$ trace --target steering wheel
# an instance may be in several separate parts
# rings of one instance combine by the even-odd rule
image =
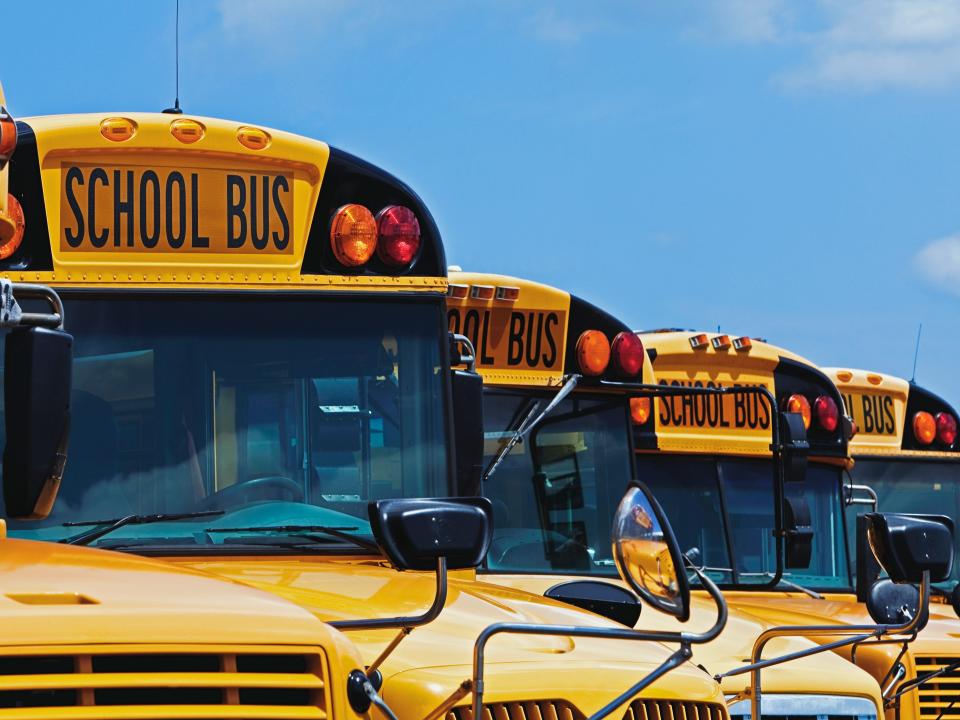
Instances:
[[[272,500],[287,500],[293,502],[303,502],[305,498],[304,491],[300,484],[289,478],[282,476],[273,475],[260,477],[241,482],[222,489],[202,499],[198,504],[198,510],[226,510],[237,506],[259,501]]]

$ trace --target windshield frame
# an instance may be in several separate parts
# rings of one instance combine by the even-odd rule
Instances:
[[[620,409],[623,415],[624,443],[627,455],[625,461],[629,470],[623,486],[623,494],[629,489],[629,482],[635,475],[634,455],[635,451],[628,397],[621,392],[604,391],[590,386],[579,386],[563,401],[574,400],[599,403],[596,407],[579,412],[562,412],[560,406],[540,422],[526,440],[534,444],[538,433],[556,423],[597,413]],[[493,575],[568,576],[607,580],[620,578],[615,565],[611,565],[608,572],[596,567],[589,570],[490,568],[489,552],[476,572]],[[556,387],[526,387],[491,385],[484,384],[484,394],[507,396],[526,401],[524,408],[528,408],[537,400],[549,402],[560,388]],[[541,467],[542,461],[531,445],[529,451],[525,443],[521,451],[529,457],[531,464],[536,468]],[[488,428],[485,421],[484,432],[505,432],[505,429]],[[610,498],[614,509],[619,502],[622,494],[614,500]],[[611,511],[608,528],[612,528],[613,516]],[[540,522],[538,530],[545,530]],[[491,497],[484,491],[484,497]]]
[[[960,494],[960,453],[951,453],[921,454],[921,451],[908,451],[901,454],[895,453],[857,454],[853,456],[855,463],[853,470],[845,470],[845,487],[848,482],[853,485],[864,485],[869,487],[876,493],[877,489],[876,480],[857,476],[857,468],[869,463],[875,462],[888,464],[893,467],[914,466],[930,467],[938,465],[954,467],[957,475],[957,493]],[[947,585],[952,586],[960,584],[960,533],[954,538],[955,554],[954,565],[949,579],[934,585],[941,588]],[[879,496],[875,512],[913,512],[914,511],[883,506]],[[844,518],[846,522],[853,509],[859,504],[844,504],[843,509]],[[848,546],[855,546],[856,538],[848,535]],[[851,571],[855,572],[854,559],[851,555]],[[855,512],[854,517],[871,510],[866,509],[861,512]],[[945,514],[941,512],[932,514]]]
[[[796,575],[783,565],[784,558],[782,554],[776,561],[782,568],[782,573],[775,580],[771,570],[771,581],[763,583],[745,583],[738,579],[741,573],[735,553],[737,545],[731,534],[732,526],[729,510],[728,485],[737,479],[724,476],[724,470],[731,465],[731,461],[761,460],[767,464],[772,475],[775,469],[772,456],[724,454],[714,452],[698,454],[694,453],[674,453],[659,451],[644,451],[637,454],[658,457],[672,457],[693,459],[709,462],[716,472],[710,481],[716,489],[720,508],[716,515],[722,522],[723,544],[731,566],[731,581],[727,582],[714,578],[714,582],[721,590],[741,592],[798,592],[787,583],[796,583],[809,590],[823,594],[849,593],[854,591],[853,563],[848,542],[848,526],[846,508],[843,496],[843,487],[846,481],[846,470],[837,464],[817,458],[811,458],[808,463],[808,472],[811,467],[837,473],[836,487],[830,490],[830,507],[839,509],[839,529],[842,534],[841,540],[843,557],[846,565],[846,584],[824,586],[807,583],[802,575]],[[771,491],[771,515],[775,500]],[[791,484],[787,483],[784,490],[789,492]],[[655,492],[657,487],[654,483],[650,488]],[[691,578],[692,584],[697,582],[695,578]],[[638,470],[638,477],[643,478]],[[837,575],[842,580],[843,574]]]
[[[71,301],[77,300],[113,303],[160,296],[170,300],[218,300],[226,303],[234,299],[257,299],[268,304],[271,298],[308,301],[323,305],[333,302],[390,303],[398,306],[413,303],[432,308],[431,335],[438,344],[437,355],[440,371],[436,422],[441,426],[437,439],[443,446],[439,451],[443,457],[437,464],[438,479],[446,487],[445,494],[453,494],[455,471],[455,452],[452,425],[453,412],[450,368],[451,362],[446,315],[445,295],[429,292],[393,291],[389,293],[374,293],[355,290],[345,291],[313,290],[296,287],[257,289],[187,287],[157,288],[102,287],[94,288],[67,286],[55,288],[69,311]],[[93,542],[92,547],[145,556],[190,556],[297,555],[309,557],[319,555],[370,555],[370,551],[333,541],[308,550],[274,547],[264,544],[249,545],[216,543],[204,544],[136,544],[136,538],[107,534],[104,543]],[[34,529],[29,525],[10,529],[10,537],[17,538],[20,531],[28,532]],[[36,537],[36,541],[57,543],[63,541]],[[69,531],[63,539],[70,539]]]

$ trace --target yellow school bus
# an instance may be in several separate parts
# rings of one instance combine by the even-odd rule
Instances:
[[[793,529],[781,524],[781,542],[790,545],[790,530],[799,542],[796,552],[777,553],[775,484],[771,477],[771,409],[730,398],[658,399],[649,425],[636,427],[636,471],[657,493],[674,524],[681,543],[722,586],[731,604],[777,625],[869,625],[868,601],[875,578],[854,573],[854,548],[866,544],[845,513],[847,474],[853,465],[847,441],[853,428],[843,414],[844,401],[830,377],[804,358],[751,336],[666,330],[639,334],[651,357],[658,383],[681,386],[764,386],[774,397],[778,408],[801,414],[810,448],[802,482],[786,483],[784,513],[794,518]],[[933,676],[917,689],[914,683],[929,671],[960,656],[960,621],[934,603],[927,625],[910,645],[876,644],[838,650],[874,676],[882,690],[888,718],[937,718],[954,700],[952,685]],[[888,605],[890,613],[897,618],[913,613],[909,594]]]
[[[346,634],[358,646],[370,681],[399,718],[467,718],[474,643],[486,626],[498,621],[609,628],[613,623],[568,605],[477,580],[472,570],[453,571],[447,584],[438,572],[398,572],[377,543],[368,507],[373,500],[451,496],[458,469],[449,416],[457,395],[445,318],[446,270],[441,238],[428,210],[410,188],[381,169],[323,143],[276,130],[220,119],[167,114],[123,113],[28,118],[18,123],[18,148],[10,169],[10,192],[25,218],[23,235],[5,246],[0,274],[16,282],[45,283],[60,292],[74,343],[71,451],[58,504],[42,523],[10,523],[10,536],[157,558],[174,567],[230,580],[293,602]],[[592,714],[670,655],[665,646],[545,635],[503,635],[489,647],[484,698],[488,715],[577,718]],[[626,704],[619,714],[630,719],[663,710],[720,720],[727,716],[717,682],[687,663]]]
[[[657,382],[651,357],[657,358],[625,324],[575,295],[528,280],[482,273],[451,272],[448,299],[448,328],[469,338],[474,346],[477,368],[484,377],[485,468],[479,491],[492,500],[495,514],[494,539],[482,570],[488,581],[576,603],[643,626],[677,627],[672,619],[630,615],[622,599],[599,606],[603,590],[598,584],[618,577],[609,541],[611,515],[633,474],[634,427],[649,431],[638,439],[645,447],[653,436],[650,396],[630,398],[629,384]],[[763,716],[878,717],[883,712],[877,681],[839,656],[827,653],[767,669],[764,674]],[[694,660],[715,675],[741,665],[750,657],[753,642],[769,624],[733,610],[726,628],[717,640],[694,650]],[[746,676],[739,675],[723,681],[734,718],[750,716]],[[715,610],[703,597],[694,604],[689,629],[708,627]],[[783,639],[771,647],[769,655],[796,652],[813,645],[808,639]],[[693,528],[683,515],[672,518],[682,541]],[[760,411],[752,404],[741,409],[760,427]],[[671,398],[681,408],[689,399]],[[657,494],[670,495],[658,486]]]
[[[840,391],[856,431],[848,446],[854,461],[845,486],[848,522],[852,526],[856,521],[856,516],[874,507],[885,510],[947,515],[956,519],[960,507],[960,445],[957,441],[957,410],[945,400],[926,388],[889,374],[846,368],[824,368]],[[951,691],[958,672],[947,667],[960,658],[918,653],[915,658],[917,674],[947,670],[940,678],[919,689],[921,710],[932,717],[957,697]],[[960,608],[960,591],[956,591],[958,576],[956,567],[950,581],[938,587],[941,604],[933,606],[938,614],[951,614],[944,605]]]
[[[7,524],[0,519],[0,616],[4,629],[0,636],[0,716],[7,718],[212,718],[235,717],[282,718],[355,718],[347,697],[347,677],[363,665],[359,652],[345,636],[299,606],[270,594],[156,560],[100,550],[7,537]],[[7,444],[3,462],[3,486],[7,513],[39,517],[51,512],[64,453],[61,442],[68,434],[64,398],[69,391],[69,350],[69,336],[63,334],[63,313],[55,294],[44,287],[13,285],[1,280],[0,336],[4,354],[4,386],[0,430]],[[16,132],[0,92],[0,244],[16,243],[25,226],[16,200],[7,197],[8,161],[15,148]],[[42,303],[30,317],[23,312],[24,294]],[[51,470],[48,474],[44,445],[51,446]],[[63,343],[50,354],[49,338]],[[37,492],[28,486],[35,475]]]

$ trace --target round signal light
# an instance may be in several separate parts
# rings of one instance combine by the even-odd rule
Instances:
[[[801,415],[805,429],[809,430],[812,418],[812,413],[810,404],[806,397],[800,394],[793,394],[788,397],[784,407],[787,412],[797,413]]]
[[[421,238],[419,222],[415,214],[407,207],[396,205],[391,205],[381,210],[376,217],[378,237],[377,244],[377,254],[381,261],[390,267],[399,268],[409,265],[415,257],[420,247]]]
[[[0,106],[0,166],[10,158],[16,148],[17,142],[17,132],[15,122],[4,107]]]
[[[644,350],[642,342],[637,335],[631,332],[623,331],[616,335],[611,345],[611,356],[613,365],[617,374],[627,378],[634,378],[641,373],[643,366]]]
[[[611,352],[610,344],[605,334],[597,330],[586,330],[579,336],[576,347],[576,352],[578,364],[584,375],[591,376],[599,376],[606,370],[610,362]]]
[[[638,425],[643,425],[649,420],[651,412],[651,398],[647,397],[634,397],[630,399],[630,411],[632,422]]]
[[[374,254],[377,243],[377,224],[371,212],[365,207],[359,204],[347,204],[337,210],[331,223],[331,246],[338,261],[343,265],[349,267],[358,267],[368,262]]]
[[[828,432],[832,433],[837,429],[839,422],[839,411],[835,401],[830,397],[821,395],[815,399],[813,408],[819,425]]]
[[[935,418],[931,413],[924,411],[919,411],[913,416],[912,424],[914,436],[917,442],[922,445],[930,445],[935,439],[937,432],[937,424]]]
[[[7,217],[0,217],[0,260],[5,260],[15,253],[22,243],[25,230],[25,220],[22,207],[12,194],[8,194]]]
[[[957,437],[957,420],[952,414],[945,412],[940,412],[935,417],[937,432],[937,439],[944,445],[949,446],[953,444]]]

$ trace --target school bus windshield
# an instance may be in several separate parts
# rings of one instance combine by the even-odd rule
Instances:
[[[494,537],[487,559],[488,568],[493,571],[535,573],[592,573],[615,576],[616,570],[611,553],[611,520],[632,475],[627,416],[623,399],[608,399],[574,395],[561,402],[524,441],[518,442],[484,483],[483,492],[494,503]],[[488,464],[535,405],[541,410],[549,403],[550,396],[488,389],[484,395],[485,453]]]
[[[367,501],[378,498],[448,495],[442,362],[443,317],[437,301],[384,302],[297,295],[128,293],[96,296],[64,293],[67,319],[75,339],[71,446],[64,480],[54,514],[40,526],[11,524],[11,535],[56,540],[73,536],[83,529],[62,524],[147,514],[207,511],[223,514],[203,522],[168,522],[126,527],[105,537],[101,543],[216,545],[226,538],[202,532],[209,524],[254,526],[296,523],[345,527],[357,534],[368,534]]]
[[[954,509],[960,506],[960,461],[940,460],[895,460],[888,457],[874,458],[861,456],[857,458],[853,474],[855,483],[870,486],[878,495],[878,511],[953,515]],[[847,510],[849,527],[854,528],[856,515],[872,511],[868,505],[850,505]],[[955,561],[951,578],[946,584],[951,588],[960,577],[960,572]],[[851,557],[855,557],[854,533],[849,533]],[[960,554],[960,537],[955,533],[954,537],[956,552]]]
[[[637,476],[649,485],[658,498],[673,526],[682,550],[715,581],[729,586],[768,584],[774,576],[777,565],[773,532],[774,528],[773,472],[770,460],[710,456],[641,454],[637,456]],[[805,496],[810,508],[813,533],[812,559],[809,568],[785,568],[783,578],[808,588],[846,588],[852,586],[846,549],[841,497],[841,470],[835,467],[810,463],[803,483],[790,483],[786,492]]]

